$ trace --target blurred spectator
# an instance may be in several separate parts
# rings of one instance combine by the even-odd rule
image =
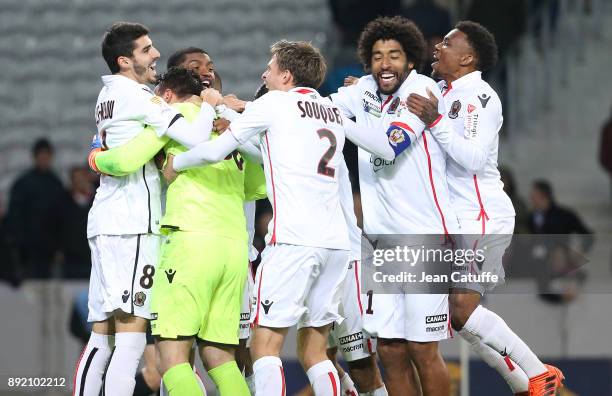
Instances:
[[[61,261],[60,247],[61,217],[60,206],[65,193],[62,183],[52,169],[53,155],[53,147],[47,139],[41,138],[34,143],[32,150],[34,163],[32,168],[23,173],[15,182],[11,188],[9,205],[6,221],[6,236],[11,249],[15,251],[19,270],[24,278],[48,278],[51,274],[51,269]]]
[[[430,77],[432,71],[431,66],[433,59],[434,46],[442,41],[444,37],[451,29],[450,13],[447,10],[439,6],[432,0],[416,0],[413,5],[403,8],[401,14],[410,19],[417,25],[423,34],[428,44],[427,58],[420,73]]]
[[[89,210],[93,202],[95,191],[95,187],[91,182],[89,168],[82,166],[74,166],[70,172],[70,189],[66,193],[61,205],[61,212],[63,216],[61,235],[62,249],[64,256],[63,278],[72,279],[81,279],[89,277],[91,265],[91,257],[87,237],[87,222]]]
[[[401,4],[401,0],[381,0],[377,1],[355,0],[329,0],[330,7],[333,21],[341,36],[341,44],[354,47],[358,39],[361,32],[367,23],[379,16],[392,16],[396,15],[400,12]]]
[[[515,234],[524,234],[529,232],[528,225],[528,219],[529,215],[527,206],[523,198],[519,194],[515,182],[514,176],[509,168],[500,166],[499,169],[504,190],[511,200],[516,213],[515,222]]]
[[[573,234],[581,234],[585,236],[582,239],[582,247],[583,251],[588,251],[592,245],[594,240],[591,230],[587,228],[577,214],[571,209],[559,206],[554,198],[552,187],[548,181],[542,180],[538,180],[533,183],[530,195],[530,199],[532,207],[532,211],[529,216],[528,223],[529,231],[534,234],[562,234],[566,235]]]
[[[611,183],[612,183],[612,115],[607,121],[602,128],[601,133],[601,139],[599,156],[600,164],[607,172],[610,177]],[[611,185],[611,200],[612,198],[612,184]]]
[[[575,299],[579,293],[580,289],[586,278],[586,274],[583,268],[581,267],[583,263],[578,255],[570,250],[567,246],[555,246],[549,253],[547,257],[545,270],[540,277],[538,284],[540,296],[543,300],[552,303],[568,303]]]
[[[575,298],[586,275],[582,267],[586,262],[582,254],[589,251],[594,241],[592,233],[573,210],[557,205],[550,183],[544,180],[538,180],[533,183],[530,198],[532,209],[528,222],[529,230],[534,234],[547,234],[535,239],[531,250],[534,261],[541,263],[536,270],[538,274],[538,283],[541,296],[544,300],[555,303],[569,302]],[[570,234],[579,234],[581,238],[581,252],[573,251],[570,239]]]

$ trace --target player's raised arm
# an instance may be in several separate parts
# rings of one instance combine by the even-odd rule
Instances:
[[[188,151],[177,155],[173,162],[174,171],[178,171],[206,164],[218,162],[224,159],[227,155],[240,146],[248,143],[250,138],[267,129],[271,118],[268,113],[272,110],[274,102],[273,95],[268,94],[250,104],[240,118],[231,124],[227,131],[218,138],[212,141],[202,143]],[[215,97],[215,105],[219,103],[220,99]]]

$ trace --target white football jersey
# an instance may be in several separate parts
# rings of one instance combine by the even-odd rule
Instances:
[[[342,152],[345,136],[341,113],[329,100],[320,96],[315,90],[308,88],[295,88],[287,92],[271,91],[250,104],[242,115],[230,124],[229,130],[237,141],[243,144],[253,136],[259,134],[260,142],[264,163],[268,195],[273,208],[273,215],[266,240],[270,244],[280,243],[314,247],[349,250],[346,222],[340,205],[339,193],[338,170],[343,159]]]
[[[387,161],[377,157],[360,148],[358,152],[360,187],[364,220],[364,231],[368,234],[437,234],[452,233],[458,231],[458,223],[450,204],[445,172],[445,154],[422,122],[408,110],[407,97],[413,92],[427,97],[426,88],[439,97],[439,111],[443,114],[445,107],[436,84],[432,79],[412,71],[395,94],[387,95],[379,95],[375,79],[370,75],[360,78],[357,84],[339,89],[338,93],[332,95],[332,100],[347,117],[355,117],[359,123],[365,124],[371,129],[371,133],[389,133],[389,141],[393,143],[393,128],[399,126],[418,138],[392,161]]]
[[[102,175],[92,207],[89,213],[87,234],[89,238],[99,235],[120,235],[158,233],[161,214],[160,189],[159,173],[153,161],[149,161],[140,171],[121,177]],[[165,131],[178,114],[175,110],[154,94],[147,86],[120,75],[109,75],[101,77],[104,85],[98,97],[95,112],[95,116],[99,137],[106,148],[113,148],[125,144],[142,131],[145,126],[152,126],[160,135]]]
[[[443,88],[443,96],[447,111],[446,115],[455,133],[462,139],[483,148],[486,152],[486,160],[481,168],[475,171],[468,169],[457,162],[450,154],[447,160],[447,177],[452,205],[460,219],[481,220],[514,216],[515,212],[511,200],[504,191],[498,168],[498,161],[499,131],[503,122],[501,102],[496,93],[486,81],[482,80],[480,71],[474,71],[452,82],[449,87]]]

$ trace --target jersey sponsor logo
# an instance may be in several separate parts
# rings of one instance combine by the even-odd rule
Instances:
[[[172,269],[167,269],[169,270],[165,270],[165,273],[167,277],[169,283],[172,283],[174,277],[176,273],[176,271]]]
[[[384,168],[395,164],[395,159],[391,161],[388,161],[378,157],[372,156],[370,158],[370,162],[373,166],[373,172],[377,172]]]
[[[478,134],[478,120],[479,116],[477,111],[473,111],[472,113],[468,113],[465,122],[464,134],[465,138],[470,139],[476,138]]]
[[[267,313],[268,315],[269,310],[273,303],[273,301],[265,300],[266,301],[262,301],[261,304],[263,307],[266,315]]]
[[[426,327],[426,332],[439,332],[445,330],[445,325],[439,325],[441,326],[430,327]]]
[[[130,293],[128,290],[124,290],[124,291],[121,298],[122,298],[123,303],[127,303],[128,299],[129,299]]]
[[[455,100],[452,104],[448,114],[448,117],[452,119],[456,119],[458,116],[459,111],[460,111],[462,106],[460,101],[459,100]]]
[[[355,333],[345,336],[341,337],[340,336],[338,340],[341,346],[342,345],[343,345],[357,341],[363,340],[363,333],[361,332],[357,332],[359,333]]]
[[[143,306],[146,300],[146,295],[144,292],[140,291],[134,294],[134,305],[141,307]]]
[[[448,317],[447,314],[442,314],[440,315],[426,316],[425,319],[425,323],[428,324],[444,322],[446,322]]]
[[[367,99],[362,99],[364,112],[372,115],[376,117],[380,117],[381,115],[381,107],[379,103],[375,104],[370,103]]]
[[[364,90],[364,95],[368,97],[376,102],[381,102],[381,100],[379,96],[373,93],[366,90],[365,92]]]
[[[479,99],[483,108],[486,108],[487,104],[491,97],[484,93],[480,95],[478,95],[478,99]]]
[[[343,124],[341,116],[339,109],[335,107],[327,106],[317,102],[303,101],[298,101],[297,104],[298,107],[301,112],[300,117],[303,118],[307,117],[315,119],[320,120],[327,124],[328,122],[335,123],[341,125]]]
[[[400,104],[400,98],[398,97],[396,97],[391,103],[387,111],[387,114],[394,114],[398,108]]]
[[[359,344],[347,347],[343,347],[342,350],[345,353],[347,353],[355,351],[361,349],[363,349],[363,344]]]
[[[113,115],[114,106],[115,102],[113,99],[109,101],[102,102],[97,106],[96,111],[96,124],[100,123],[103,120],[107,119],[111,119]]]
[[[241,313],[240,316],[240,320],[242,321],[246,321],[250,320],[250,312],[245,312],[247,313]]]
[[[475,109],[476,111],[476,106],[472,105],[473,104],[468,104],[467,110],[469,114],[473,112]]]

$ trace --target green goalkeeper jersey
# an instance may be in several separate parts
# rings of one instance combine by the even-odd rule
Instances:
[[[266,196],[265,183],[265,176],[260,165],[246,161],[238,152],[234,152],[223,161],[213,164],[187,170],[180,173],[174,182],[169,185],[166,197],[165,213],[162,219],[162,229],[205,232],[230,238],[247,240],[246,226],[243,208],[244,201],[261,199]],[[156,150],[163,146],[167,154],[177,154],[188,149],[173,141],[166,142],[146,129],[133,140],[120,147],[99,153],[94,160],[100,172],[119,176],[127,171],[132,171],[151,159]],[[199,107],[191,103],[178,103],[174,105],[188,121],[195,120],[199,111]],[[211,138],[216,138],[218,134],[212,133]]]
[[[167,193],[166,212],[162,219],[162,226],[176,228],[185,231],[211,232],[218,236],[243,239],[247,238],[243,204],[245,200],[253,200],[265,197],[265,176],[260,165],[247,162],[238,152],[234,152],[223,161],[217,163],[186,170],[180,173],[174,182],[169,185]],[[191,103],[179,103],[174,105],[189,122],[195,119],[200,108]],[[171,141],[165,147],[166,154],[178,154],[188,150],[178,143]],[[215,139],[218,135],[214,132],[210,139]]]

